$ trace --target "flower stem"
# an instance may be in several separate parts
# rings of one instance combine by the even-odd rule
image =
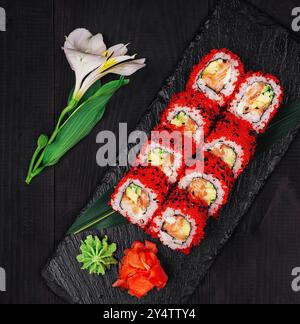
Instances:
[[[26,181],[27,184],[31,184],[30,183],[32,179],[31,178],[32,171],[34,166],[34,164],[38,156],[41,151],[41,149],[42,148],[38,147],[35,152],[31,160],[27,176]]]
[[[42,173],[45,168],[46,167],[42,167],[34,171],[29,174],[28,175],[26,179],[26,184],[28,184],[29,185],[35,177],[36,177],[41,173]]]
[[[39,146],[36,150],[32,158],[29,168],[28,174],[26,180],[26,184],[30,184],[34,178],[42,172],[45,168],[46,167],[41,167],[41,166],[45,152],[46,149],[48,145],[52,144],[55,140],[61,128],[61,126],[67,114],[75,108],[78,103],[78,101],[74,99],[69,103],[69,104],[62,112],[60,116],[57,124],[53,133],[50,138],[48,143],[47,146],[42,149]],[[36,160],[39,155],[39,158],[36,162]]]
[[[58,122],[54,131],[49,141],[48,145],[52,144],[54,141],[60,130],[62,124],[66,116],[69,112],[75,108],[78,103],[79,102],[75,99],[72,99],[72,100],[69,104],[62,112],[59,118]]]

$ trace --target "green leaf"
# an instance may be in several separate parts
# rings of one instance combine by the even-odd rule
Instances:
[[[128,84],[128,80],[122,78],[118,81],[113,81],[106,84],[102,87],[90,98],[75,110],[61,129],[56,138],[55,142],[46,147],[44,154],[42,166],[45,167],[53,166],[59,162],[62,157],[88,135],[103,117],[106,105],[116,91],[117,91],[124,85]]]
[[[101,80],[98,80],[89,88],[85,94],[81,99],[79,102],[79,104],[81,104],[88,100],[89,98],[93,96],[100,90],[102,85]]]
[[[112,194],[115,189],[111,189],[104,194],[81,215],[75,222],[68,232],[68,235],[75,234],[79,233],[86,230],[101,230],[106,229],[117,226],[128,224],[128,221],[124,217],[119,214],[114,212],[110,206],[108,205]],[[111,216],[104,217],[109,214]],[[104,219],[101,221],[99,220]]]
[[[256,151],[256,156],[258,156],[265,152],[269,151],[272,147],[275,144],[289,134],[290,132],[295,131],[300,124],[300,102],[295,102],[297,103],[288,104],[280,108],[278,113],[266,131],[263,135],[259,136],[258,141],[258,145]]]
[[[84,254],[78,255],[76,258],[77,261],[82,264],[82,270],[87,270],[90,274],[105,275],[107,269],[110,269],[112,265],[116,265],[118,263],[114,256],[117,249],[116,243],[110,244],[108,243],[108,239],[107,235],[101,242],[97,236],[93,237],[94,236],[88,236],[85,241],[82,241],[80,249],[81,253],[88,250],[92,252],[88,255]]]

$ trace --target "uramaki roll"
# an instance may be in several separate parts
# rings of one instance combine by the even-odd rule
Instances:
[[[168,181],[172,184],[176,183],[179,177],[183,173],[185,166],[184,157],[184,153],[181,145],[177,148],[174,142],[168,140],[164,141],[160,141],[156,136],[152,136],[151,140],[150,140],[143,146],[139,155],[135,163],[136,166],[151,166],[155,168],[160,169],[165,175],[168,179]],[[164,129],[160,134],[164,135],[167,139],[172,134]],[[180,139],[181,143],[184,140]]]
[[[176,251],[180,251],[186,254],[189,254],[194,246],[198,246],[201,242],[205,235],[204,231],[206,224],[208,211],[207,206],[204,202],[196,202],[195,200],[191,200],[188,194],[182,190],[178,189],[173,191],[168,199],[156,215],[149,226],[148,233],[155,238],[159,238],[164,245]]]
[[[228,165],[215,155],[209,152],[204,152],[204,159],[203,168],[187,168],[179,183],[179,188],[188,192],[192,199],[195,199],[199,201],[204,201],[209,207],[208,215],[215,218],[218,217],[221,209],[228,201],[230,193],[233,187],[235,180],[233,172]]]
[[[248,165],[254,155],[257,143],[256,142],[256,135],[250,127],[248,123],[232,114],[228,112],[224,114],[222,119],[217,124],[213,132],[207,138],[204,148],[224,161],[233,171],[236,178],[243,172]]]
[[[215,124],[216,120],[220,113],[220,106],[211,100],[206,98],[203,94],[192,91],[186,91],[173,97],[169,105],[163,114],[161,120],[161,126],[176,131],[180,131],[189,135],[198,143],[208,136]]]
[[[231,98],[236,89],[239,82],[244,73],[244,66],[241,60],[237,55],[226,49],[222,49],[220,50],[214,49],[199,62],[194,68],[187,86],[187,88],[202,93],[208,98],[217,102],[220,106],[224,107]]]
[[[283,100],[283,89],[278,79],[272,75],[259,72],[249,72],[241,82],[230,104],[229,110],[238,117],[248,122],[253,130],[260,134],[264,132],[277,112],[281,105]]]
[[[168,179],[160,169],[153,167],[138,167],[132,169],[120,182],[116,188],[111,200],[111,205],[114,210],[122,215],[129,220],[132,224],[136,224],[142,228],[145,228],[163,203],[169,191],[170,187]]]

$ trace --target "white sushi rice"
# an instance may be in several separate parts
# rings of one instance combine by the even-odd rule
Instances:
[[[246,82],[242,84],[240,90],[232,102],[230,106],[230,111],[238,117],[248,121],[252,124],[255,131],[259,132],[265,128],[266,124],[270,122],[270,117],[279,104],[279,98],[281,94],[281,89],[279,85],[272,79],[267,78],[264,76],[252,76],[254,77],[248,78]],[[250,113],[245,115],[243,112],[243,108],[241,104],[246,93],[248,88],[252,85],[258,82],[262,82],[270,85],[273,89],[275,95],[272,103],[259,120]]]
[[[148,161],[149,154],[153,151],[157,149],[161,149],[174,156],[174,159],[173,172],[169,172],[165,173],[168,178],[170,183],[175,183],[177,180],[179,175],[179,171],[182,167],[184,162],[184,158],[182,152],[176,151],[170,148],[171,145],[165,145],[158,143],[152,141],[151,144],[147,143],[146,148],[143,148],[138,158],[138,165],[148,166],[152,163],[150,163]]]
[[[238,80],[240,73],[238,68],[240,64],[239,61],[235,60],[229,55],[225,53],[221,52],[216,54],[206,66],[199,73],[193,87],[195,90],[199,90],[204,93],[211,99],[223,105],[224,101],[223,96],[227,97],[231,95],[235,90],[235,85]],[[206,83],[201,79],[201,75],[208,65],[213,62],[220,59],[227,60],[231,62],[231,67],[230,82],[227,83],[220,93],[217,93],[206,85]]]
[[[126,182],[120,189],[114,200],[111,201],[112,207],[113,209],[121,214],[125,217],[129,219],[132,224],[137,224],[143,227],[150,221],[154,214],[157,210],[159,206],[157,200],[157,194],[150,189],[144,186],[139,180],[135,179],[131,179],[129,178]],[[141,213],[137,214],[133,212],[132,208],[129,205],[125,207],[122,203],[122,199],[127,189],[132,183],[142,188],[146,192],[148,193],[150,200],[150,205],[145,213]]]
[[[214,177],[213,175],[193,172],[187,175],[183,178],[181,180],[179,183],[178,187],[186,191],[194,179],[201,178],[211,183],[215,188],[217,192],[217,197],[216,201],[212,203],[209,209],[209,216],[213,215],[218,211],[219,207],[223,205],[223,201],[224,199],[225,193],[219,180]]]
[[[185,114],[189,116],[198,126],[196,133],[193,137],[196,142],[198,143],[202,143],[204,134],[203,129],[204,125],[204,121],[201,112],[196,110],[191,107],[183,106],[176,105],[170,112],[167,118],[170,123],[180,112],[185,112]]]
[[[205,144],[205,148],[204,146],[205,151],[209,151],[213,149],[219,145],[219,144],[222,145],[223,144],[233,149],[237,155],[236,163],[235,164],[233,168],[233,171],[236,177],[242,167],[242,160],[244,156],[244,151],[242,147],[234,142],[226,139],[225,137],[222,137],[218,139],[209,143]]]
[[[180,210],[175,210],[171,208],[168,208],[161,216],[157,217],[154,221],[155,227],[154,227],[162,243],[170,248],[174,250],[180,249],[183,250],[188,248],[192,246],[193,239],[196,234],[196,224],[194,219],[184,213]],[[191,224],[191,232],[189,238],[185,241],[184,242],[176,239],[164,231],[163,232],[163,227],[164,223],[170,221],[168,222],[172,223],[172,218],[175,216],[181,216],[185,217],[187,221]]]

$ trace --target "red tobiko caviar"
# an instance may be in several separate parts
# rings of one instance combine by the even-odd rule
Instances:
[[[243,172],[250,162],[254,155],[257,143],[256,142],[257,138],[256,133],[252,130],[250,125],[245,121],[228,112],[223,115],[223,117],[217,124],[213,132],[207,137],[205,145],[205,150],[211,152],[216,155],[229,165],[229,166],[233,171],[236,178]]]
[[[166,285],[168,281],[168,277],[161,265],[159,260],[157,257],[158,250],[156,244],[146,241],[145,244],[140,242],[136,242],[133,244],[131,249],[125,250],[125,255],[120,264],[119,279],[114,283],[113,287],[127,290],[129,294],[134,297],[141,298],[145,296],[156,287],[159,290],[163,289]]]

